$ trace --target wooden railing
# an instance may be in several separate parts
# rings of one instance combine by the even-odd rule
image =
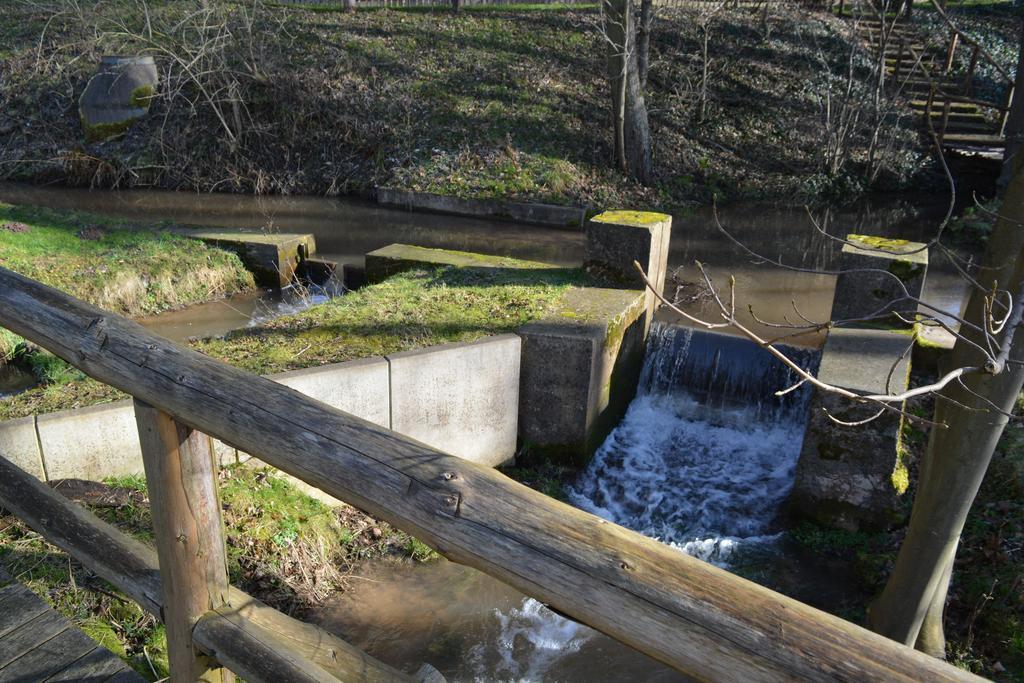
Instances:
[[[157,543],[156,553],[58,495],[10,463],[0,460],[0,504],[166,622],[173,680],[231,678],[217,666],[225,666],[252,681],[403,680],[405,676],[313,626],[300,624],[226,584],[221,523],[209,434],[417,536],[454,561],[482,570],[561,612],[696,678],[710,680],[961,681],[978,679],[943,662],[738,577],[629,530],[549,498],[490,469],[445,454],[316,401],[286,387],[242,371],[153,335],[138,325],[0,267],[0,325],[48,349],[97,379],[134,395]]]

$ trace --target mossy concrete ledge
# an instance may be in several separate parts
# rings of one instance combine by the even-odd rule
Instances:
[[[411,210],[488,218],[556,227],[573,228],[578,229],[582,227],[586,212],[586,207],[579,207],[490,199],[467,199],[451,196],[386,187],[377,187],[377,199],[379,204]]]
[[[845,422],[855,422],[866,419],[878,411],[878,405],[856,403],[832,393],[815,388],[812,395],[808,426],[805,433],[789,508],[795,517],[809,519],[826,526],[851,531],[884,529],[902,519],[902,495],[908,486],[908,473],[901,444],[902,418],[889,410],[868,424],[845,426],[830,419],[828,415]],[[829,384],[860,393],[897,393],[907,390],[911,363],[903,355],[912,338],[895,331],[874,329],[839,328],[831,331],[823,349],[818,378]],[[892,362],[902,357],[895,370]]]
[[[269,287],[283,287],[291,282],[300,263],[316,253],[315,237],[309,233],[267,233],[256,230],[221,228],[176,228],[172,232],[217,246],[237,253],[245,266],[254,274],[258,284]]]
[[[840,261],[841,272],[837,279],[831,316],[833,320],[853,320],[881,314],[899,312],[912,323],[918,305],[906,296],[919,299],[924,288],[928,264],[927,244],[872,236],[851,234],[843,246]],[[883,321],[898,325],[903,324],[893,314]]]
[[[365,263],[367,282],[371,284],[379,283],[394,275],[417,267],[446,265],[465,268],[522,269],[547,269],[558,270],[562,267],[546,263],[526,261],[497,256],[451,250],[422,247],[404,244],[392,244],[366,254]]]
[[[633,263],[639,263],[648,279],[659,293],[663,293],[668,269],[668,255],[671,237],[672,217],[666,214],[628,210],[605,211],[587,222],[584,266],[590,272],[615,286],[630,289],[645,290],[645,300],[648,313],[647,322],[649,327],[658,303],[655,293],[647,289],[644,280]]]
[[[526,325],[518,331],[523,340],[520,388],[519,431],[526,452],[545,456],[556,461],[572,465],[584,465],[625,412],[636,391],[644,355],[648,313],[645,294],[641,291],[598,288],[582,288],[568,291],[555,313],[546,319]]]

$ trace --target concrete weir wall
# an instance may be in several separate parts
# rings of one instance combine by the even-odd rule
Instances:
[[[269,378],[334,407],[457,456],[492,467],[513,459],[517,438],[521,341],[517,335],[498,335],[466,343],[449,344],[383,357],[370,358],[273,375]],[[41,479],[79,478],[97,480],[107,477],[142,473],[143,467],[132,401],[123,401],[0,422],[0,455]],[[215,440],[218,458],[222,464],[251,461],[250,456]]]

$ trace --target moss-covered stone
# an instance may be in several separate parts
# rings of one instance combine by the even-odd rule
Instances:
[[[605,211],[589,219],[596,222],[647,228],[672,218],[671,216],[662,213],[631,210],[613,210],[609,211]]]
[[[149,85],[144,85],[136,87],[132,90],[130,100],[132,106],[144,109],[148,109],[151,101],[155,93],[155,89]]]
[[[135,119],[131,118],[120,121],[94,124],[88,123],[84,117],[81,117],[81,122],[85,135],[86,141],[90,143],[100,142],[114,138],[124,134],[130,127]]]

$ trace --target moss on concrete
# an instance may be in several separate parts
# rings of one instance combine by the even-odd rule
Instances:
[[[126,119],[121,121],[91,124],[83,117],[80,118],[86,141],[92,143],[105,141],[124,134],[131,126],[135,119]]]
[[[613,224],[645,228],[670,219],[671,216],[661,213],[630,210],[613,210],[603,212],[592,218],[591,221]]]
[[[869,249],[882,250],[898,254],[913,248],[912,243],[908,240],[867,235],[851,234],[847,236],[847,240]]]
[[[154,95],[155,91],[153,87],[149,85],[141,85],[132,90],[130,98],[130,102],[132,106],[144,109],[148,109],[150,105],[151,100]]]

